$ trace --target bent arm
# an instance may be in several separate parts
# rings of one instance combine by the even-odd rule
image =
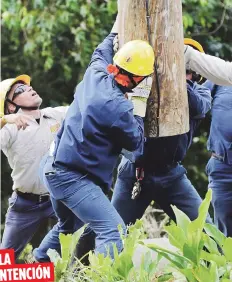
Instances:
[[[217,57],[216,57],[202,53],[194,49],[190,46],[185,46],[187,47],[185,51],[185,58],[186,64],[191,70],[195,71],[200,74],[204,77],[219,85],[224,85],[231,86],[232,84],[232,62],[227,62]]]

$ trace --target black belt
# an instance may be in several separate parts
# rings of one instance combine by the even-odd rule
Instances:
[[[154,175],[158,175],[168,173],[171,169],[175,168],[178,164],[177,162],[175,163],[173,163],[169,165],[151,166],[153,165],[148,166],[144,166],[145,173],[146,172],[148,172]]]
[[[215,154],[217,153],[212,152],[212,157],[220,161],[224,161],[224,158],[222,156]]]
[[[32,201],[42,203],[40,202],[45,202],[49,200],[50,200],[50,196],[48,194],[40,195],[35,194],[31,193],[24,193],[17,190],[15,191],[17,195],[18,195],[24,199]]]

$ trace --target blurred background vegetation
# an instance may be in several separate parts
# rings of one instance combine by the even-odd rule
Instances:
[[[81,79],[94,49],[110,31],[117,12],[117,5],[116,0],[15,0],[2,0],[2,7],[1,37],[2,43],[2,80],[25,73],[32,77],[32,85],[43,98],[43,107],[68,104],[72,101],[75,86]],[[232,61],[232,0],[183,0],[183,20],[185,37],[192,37],[201,43],[207,53]],[[205,166],[209,157],[207,152],[206,145],[210,122],[210,114],[202,123],[184,162],[189,177],[201,196],[204,196],[207,188],[207,178],[205,174]],[[2,232],[6,212],[8,204],[7,200],[12,191],[11,172],[6,159],[2,153],[1,166],[1,212]],[[46,231],[45,225],[38,232],[33,240],[33,244],[37,245]]]

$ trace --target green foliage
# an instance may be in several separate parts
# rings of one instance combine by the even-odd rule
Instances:
[[[61,257],[59,254],[56,250],[50,249],[46,252],[50,258],[51,262],[53,262],[55,267],[55,277],[56,281],[67,281],[70,277],[71,273],[67,271],[69,268],[72,269],[72,266],[69,265],[72,263],[73,258],[73,254],[77,244],[84,230],[85,226],[84,226],[73,234],[63,235],[65,234],[60,234],[59,237],[61,248]]]
[[[206,197],[199,209],[199,215],[197,219],[191,222],[187,216],[176,208],[173,207],[177,221],[177,223],[165,228],[167,233],[168,233],[170,242],[180,251],[178,252],[173,252],[152,244],[146,246],[157,252],[172,263],[174,268],[186,277],[187,281],[192,282],[203,282],[208,281],[212,282],[227,281],[231,281],[232,277],[232,257],[231,253],[232,247],[232,238],[226,238],[215,226],[205,223],[206,218],[212,196],[212,190],[210,189],[207,193]],[[219,250],[221,247],[222,253]]]
[[[101,253],[97,255],[92,253],[90,255],[90,269],[86,271],[86,276],[92,281],[100,282],[101,281],[142,281],[150,281],[148,280],[130,280],[134,277],[133,279],[145,279],[145,273],[141,270],[138,278],[134,265],[132,260],[136,246],[139,240],[144,239],[145,237],[141,221],[137,221],[133,226],[128,226],[128,235],[124,236],[121,231],[121,235],[123,242],[123,251],[119,254],[117,250],[116,246],[114,246],[114,260],[113,263],[109,255],[105,258]],[[149,275],[153,270],[153,266],[151,261],[148,256],[143,259],[149,264],[147,266]]]
[[[83,228],[72,235],[71,234],[67,235],[60,234],[61,256],[54,250],[49,249],[48,254],[52,262],[54,262],[55,268],[55,273],[56,281],[88,281],[101,282],[105,281],[109,282],[118,281],[123,281],[148,282],[153,280],[155,274],[157,265],[161,257],[158,257],[156,261],[152,261],[150,253],[145,254],[142,260],[142,263],[139,269],[136,269],[132,259],[137,245],[139,241],[145,238],[145,236],[141,221],[137,221],[133,226],[128,227],[128,235],[124,236],[120,230],[123,243],[123,251],[119,254],[115,245],[114,248],[114,261],[108,254],[105,258],[102,254],[95,254],[91,252],[89,256],[90,263],[89,267],[84,266],[79,260],[73,258],[73,252],[78,240],[83,232]]]
[[[31,244],[27,244],[26,246],[20,255],[18,261],[18,263],[22,263],[26,262],[30,260],[31,257],[32,259],[32,252],[33,248]]]
[[[88,267],[83,265],[78,259],[74,260],[73,255],[74,248],[84,229],[78,231],[73,235],[60,235],[60,240],[62,253],[61,258],[57,252],[49,249],[48,254],[55,265],[56,281],[69,281],[120,282],[160,282],[164,281],[181,282],[204,282],[208,281],[213,282],[227,282],[232,280],[232,257],[231,253],[232,245],[232,238],[226,238],[214,225],[206,224],[205,223],[213,191],[209,190],[204,200],[199,209],[199,215],[197,219],[191,222],[186,215],[175,207],[173,208],[178,223],[165,227],[170,243],[177,248],[177,251],[172,251],[154,244],[144,244],[145,234],[143,229],[142,222],[138,220],[133,226],[129,226],[127,236],[123,235],[121,229],[119,229],[123,243],[123,251],[119,253],[114,245],[114,260],[112,260],[109,254],[105,257],[101,254],[95,254],[91,252],[89,257],[90,263]],[[158,253],[157,259],[152,260],[150,251],[143,256],[139,267],[135,267],[133,260],[134,253],[138,244],[144,245],[150,249]],[[158,269],[158,265],[162,257],[170,261],[170,265],[161,270]]]

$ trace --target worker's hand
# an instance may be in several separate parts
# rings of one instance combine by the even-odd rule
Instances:
[[[147,104],[147,100],[150,94],[152,86],[152,78],[153,77],[149,76],[141,82],[138,86],[133,89],[133,92],[131,96],[131,100],[134,106],[134,112],[133,110],[134,115],[139,115],[137,116],[145,117]]]
[[[119,39],[118,35],[116,35],[113,41],[113,47],[114,53],[118,52],[119,48]]]
[[[5,124],[15,124],[17,126],[18,130],[22,128],[24,130],[29,124],[29,122],[33,120],[33,118],[27,115],[19,113],[15,113],[17,114],[13,114],[5,115],[3,118]]]

